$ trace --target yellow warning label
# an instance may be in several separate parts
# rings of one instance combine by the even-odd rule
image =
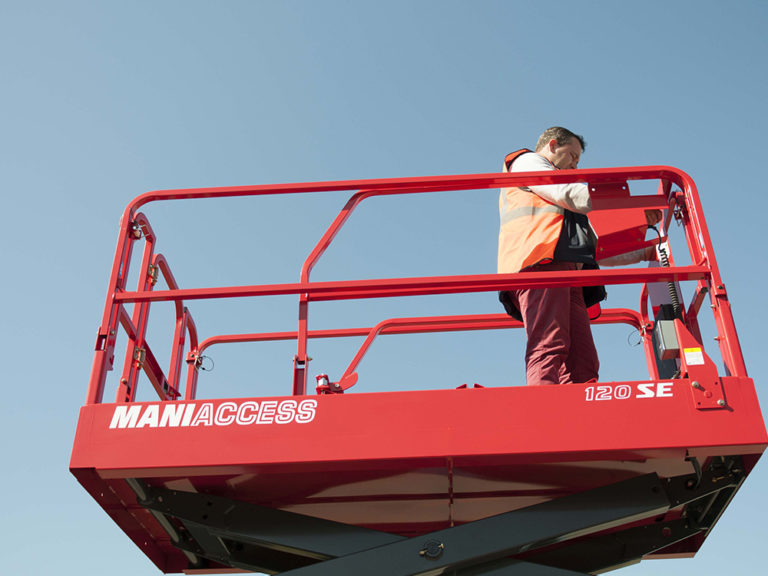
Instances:
[[[703,352],[701,348],[697,347],[698,348],[684,348],[683,353],[684,351],[685,360],[687,365],[701,365],[705,364]]]

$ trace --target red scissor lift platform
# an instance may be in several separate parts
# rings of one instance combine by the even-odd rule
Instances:
[[[124,212],[86,403],[81,409],[70,467],[77,479],[143,552],[164,572],[220,572],[245,570],[305,576],[349,574],[568,575],[602,572],[650,557],[693,556],[768,444],[753,381],[747,376],[724,284],[719,273],[695,185],[687,174],[671,167],[648,167],[355,181],[153,192],[137,197]],[[628,323],[639,330],[648,366],[648,380],[591,383],[552,387],[523,386],[391,392],[358,392],[356,368],[376,335],[521,327],[504,314],[382,319],[376,327],[308,330],[309,302],[506,290],[515,287],[636,283],[640,288],[639,309],[604,309],[595,323]],[[582,271],[311,282],[310,270],[357,205],[368,197],[588,181],[596,210],[590,215],[599,235],[600,257],[666,241],[672,219],[684,230],[691,265],[678,266],[664,258],[663,266]],[[298,283],[179,289],[166,260],[155,250],[156,236],[140,207],[154,201],[348,191],[352,196],[306,260]],[[297,341],[291,390],[281,397],[195,399],[202,354],[211,345],[288,339]],[[299,320],[296,332],[216,335],[200,341],[187,304],[196,299],[246,298],[298,295]],[[368,337],[337,382],[318,377],[317,389],[307,393],[308,342],[314,338]],[[164,372],[145,338],[151,302],[173,301],[177,315],[169,371]],[[699,310],[712,310],[724,370],[721,374],[701,343]],[[103,401],[120,329],[126,334],[125,359],[114,402]],[[665,216],[658,239],[646,240],[644,210],[663,209]],[[139,284],[133,292],[126,285],[134,245],[143,244]],[[135,401],[140,372],[158,393],[157,402]],[[632,195],[628,183],[644,180],[659,182],[655,194]],[[676,284],[684,281],[695,287],[686,308]],[[169,289],[153,289],[161,274]]]

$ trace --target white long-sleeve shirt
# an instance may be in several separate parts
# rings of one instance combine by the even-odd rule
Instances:
[[[550,203],[575,212],[585,214],[592,210],[592,204],[587,185],[583,183],[570,183],[566,184],[529,186],[524,187]],[[509,171],[516,172],[548,171],[557,169],[545,158],[535,153],[526,153],[517,158],[512,164]]]

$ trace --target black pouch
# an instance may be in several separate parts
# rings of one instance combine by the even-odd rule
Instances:
[[[507,314],[518,321],[522,321],[522,315],[513,301],[511,295],[509,291],[500,291],[498,294],[498,299],[502,304]]]
[[[553,261],[562,262],[577,262],[585,264],[595,264],[596,238],[586,215],[574,212],[566,209],[563,214],[563,223],[561,233],[554,251]]]
[[[603,301],[607,298],[607,292],[604,285],[599,285],[595,286],[583,286],[583,295],[586,307],[588,308]],[[584,263],[582,269],[587,270],[596,270],[600,268],[597,263]]]
[[[600,269],[595,259],[595,252],[597,239],[586,215],[565,210],[564,215],[563,229],[554,253],[554,261],[562,261],[577,262],[582,264],[582,270],[593,270]],[[587,308],[605,300],[608,296],[604,285],[588,286],[583,287],[584,300]]]

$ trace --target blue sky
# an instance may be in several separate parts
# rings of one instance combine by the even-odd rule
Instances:
[[[669,164],[687,171],[698,184],[750,374],[756,380],[762,405],[766,407],[764,218],[768,208],[761,169],[768,155],[768,121],[765,112],[768,3],[756,1],[533,2],[511,1],[130,1],[4,1],[0,2],[0,177],[6,217],[0,230],[3,278],[0,344],[4,353],[0,437],[5,466],[0,482],[5,499],[0,533],[5,544],[4,574],[157,574],[154,568],[81,488],[67,470],[77,412],[84,398],[120,215],[133,196],[155,189],[494,172],[506,152],[533,144],[543,128],[560,123],[586,135],[588,145],[581,167]],[[151,205],[147,211],[178,280],[186,287],[297,281],[301,262],[345,201],[345,195],[329,194],[319,198]],[[314,280],[494,272],[497,226],[496,193],[484,192],[372,201],[362,206],[317,267]],[[359,368],[366,390],[417,387],[453,387],[465,382],[507,386],[522,381],[521,336],[496,332],[468,338],[454,335],[413,336],[400,343],[384,338]],[[768,470],[761,461],[695,560],[647,562],[624,571],[630,575],[753,573],[763,562]],[[212,349],[216,369],[201,378],[201,395],[288,394],[292,344]],[[371,324],[386,316],[498,311],[492,295],[318,305],[311,315],[312,327]],[[295,329],[295,300],[276,298],[238,310],[229,301],[192,308],[202,333]],[[630,334],[623,328],[595,330],[605,379],[621,379],[626,370],[643,370]],[[340,376],[356,344],[319,343],[311,349],[316,371]],[[610,306],[620,305],[624,291],[611,291]],[[156,306],[158,323],[170,315],[168,307]]]

